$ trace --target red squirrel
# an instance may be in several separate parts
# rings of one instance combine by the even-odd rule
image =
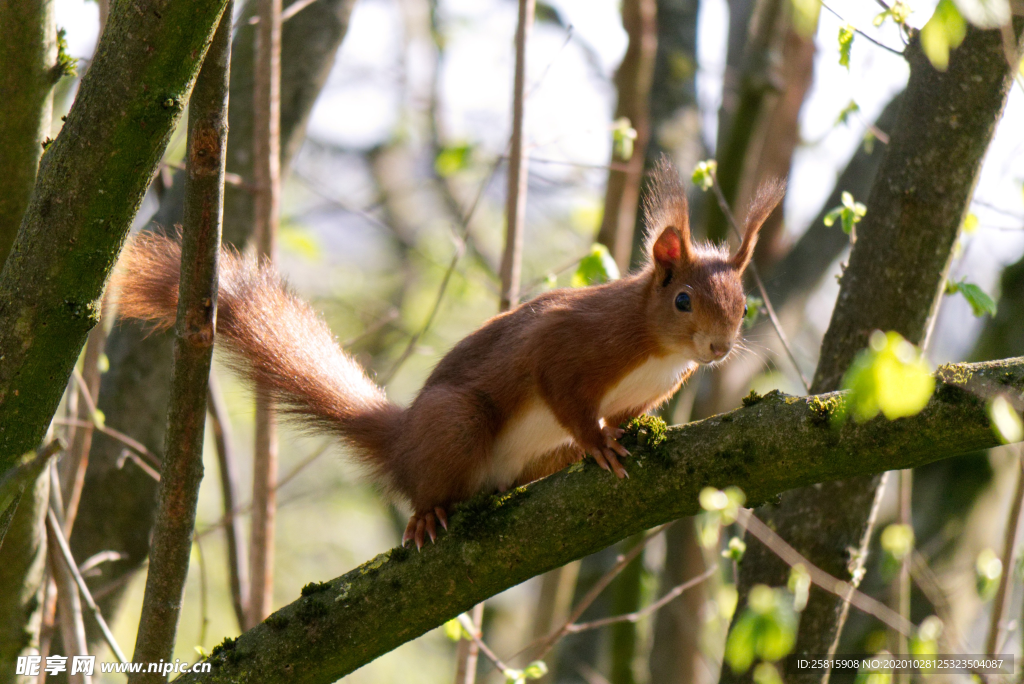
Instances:
[[[736,344],[747,306],[741,276],[749,264],[761,225],[781,200],[784,185],[777,181],[763,184],[749,208],[743,240],[736,252],[691,240],[685,191],[672,167],[664,163],[655,175],[653,191],[646,203],[645,263],[636,272],[606,284],[547,292],[489,320],[444,355],[409,408],[394,405],[356,362],[339,347],[324,320],[304,301],[289,292],[272,265],[225,248],[221,253],[216,331],[234,369],[278,403],[279,411],[299,419],[307,428],[339,436],[385,491],[411,505],[413,512],[402,540],[422,547],[425,534],[435,541],[438,523],[447,530],[446,509],[482,491],[500,491],[552,474],[589,453],[603,469],[627,477],[619,458],[629,454],[619,443],[621,423],[653,409],[672,396],[698,365],[722,362]],[[119,315],[171,328],[176,316],[181,249],[178,241],[158,233],[136,235],[126,247],[113,285],[119,292]]]

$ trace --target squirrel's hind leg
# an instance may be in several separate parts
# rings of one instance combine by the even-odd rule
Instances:
[[[407,419],[400,478],[404,483],[414,510],[403,536],[403,545],[412,539],[420,549],[428,536],[432,542],[436,540],[438,523],[447,530],[447,510],[450,505],[468,499],[480,491],[484,485],[497,424],[492,412],[476,393],[447,386],[432,386],[424,389],[410,408]]]

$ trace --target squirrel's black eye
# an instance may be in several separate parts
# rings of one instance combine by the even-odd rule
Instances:
[[[744,308],[743,313],[743,317],[746,318],[748,314],[748,305],[745,305]]]
[[[691,302],[689,294],[685,292],[680,292],[675,299],[675,305],[678,310],[684,312],[691,312]]]

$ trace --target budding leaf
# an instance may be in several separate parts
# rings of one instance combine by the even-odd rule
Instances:
[[[921,47],[934,67],[940,71],[945,71],[948,67],[950,50],[959,46],[963,41],[966,35],[967,25],[966,21],[952,0],[940,0],[932,16],[920,32]]]
[[[997,309],[996,302],[978,286],[963,279],[962,280],[948,282],[945,289],[945,294],[954,294],[959,293],[966,299],[970,306],[974,315],[978,317],[986,315],[995,316]]]
[[[714,174],[717,170],[717,162],[714,160],[706,160],[698,163],[693,171],[692,178],[693,183],[704,191],[711,189],[714,184]]]
[[[849,70],[852,45],[855,30],[852,25],[848,24],[839,29],[838,39],[840,56],[839,60],[839,64],[846,67]]]
[[[573,287],[584,287],[590,285],[603,283],[618,279],[620,275],[617,265],[606,247],[601,244],[594,244],[589,254],[582,259],[572,277],[571,283]]]

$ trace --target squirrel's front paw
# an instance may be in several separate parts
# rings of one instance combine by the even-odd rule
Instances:
[[[628,478],[628,474],[618,459],[616,455],[626,457],[632,454],[617,441],[624,433],[622,429],[606,425],[600,429],[605,441],[605,445],[592,447],[587,450],[602,468],[613,473],[621,479]]]
[[[410,540],[414,541],[418,550],[422,548],[424,541],[424,532],[428,535],[432,542],[436,542],[437,534],[436,526],[438,521],[446,531],[448,523],[446,513],[443,507],[436,507],[431,511],[414,513],[410,518],[402,539],[402,546],[406,545]]]

